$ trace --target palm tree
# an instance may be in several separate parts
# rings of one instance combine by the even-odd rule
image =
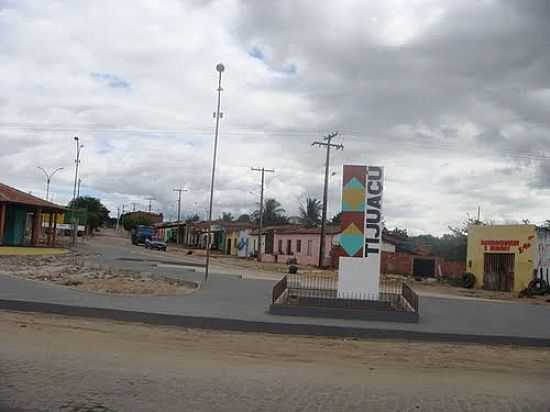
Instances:
[[[285,216],[286,211],[276,199],[272,198],[265,200],[263,212],[263,225],[274,225],[283,224],[287,223],[288,219],[286,215]],[[258,210],[253,213],[255,223],[259,221],[259,212]]]
[[[321,203],[319,199],[307,197],[305,205],[300,206],[300,214],[302,223],[308,226],[313,226],[319,224],[321,219],[320,220],[321,208]]]

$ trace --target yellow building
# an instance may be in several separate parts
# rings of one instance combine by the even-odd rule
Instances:
[[[236,256],[238,252],[239,230],[237,229],[231,229],[230,231],[226,232],[225,241],[225,251],[224,251],[226,254]]]
[[[471,225],[468,230],[467,259],[466,265],[467,271],[473,273],[476,278],[476,287],[492,290],[501,290],[517,292],[527,287],[529,283],[534,277],[536,267],[538,244],[536,225],[521,224],[519,225]]]

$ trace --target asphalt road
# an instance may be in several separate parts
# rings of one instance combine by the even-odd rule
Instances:
[[[550,411],[550,395],[548,391],[550,350],[504,347],[466,346],[388,341],[372,342],[322,338],[290,337],[183,330],[92,320],[0,312],[0,411],[68,411],[72,412],[159,411],[332,411]]]

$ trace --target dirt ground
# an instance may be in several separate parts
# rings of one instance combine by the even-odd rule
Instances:
[[[69,287],[73,287],[89,291],[112,294],[173,295],[188,294],[195,290],[190,283],[176,280],[157,277],[116,269],[106,268],[85,264],[83,258],[72,253],[67,253],[62,255],[42,256],[0,256],[0,274],[16,276],[28,279],[46,282]]]
[[[109,352],[123,342],[133,344],[127,349],[138,356],[147,356],[151,346],[159,345],[165,353],[176,352],[190,354],[195,353],[206,353],[212,358],[229,356],[242,362],[258,360],[277,363],[320,363],[327,365],[358,367],[397,367],[401,368],[490,370],[514,373],[520,370],[525,373],[539,373],[550,377],[550,348],[530,348],[526,347],[414,342],[399,340],[365,340],[350,338],[309,337],[188,329],[82,318],[75,318],[57,315],[0,311],[0,336],[21,336],[38,333],[48,340],[54,339],[61,344],[71,346],[77,338],[86,342],[87,347]]]

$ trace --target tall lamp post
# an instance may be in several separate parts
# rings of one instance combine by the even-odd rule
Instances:
[[[46,185],[46,198],[45,198],[48,202],[49,198],[49,191],[51,180],[55,174],[59,171],[65,169],[62,167],[58,168],[53,171],[54,172],[49,173],[43,168],[41,166],[37,166],[37,168],[41,170],[45,175],[47,184]]]
[[[215,176],[215,170],[217,154],[217,149],[219,129],[219,122],[221,117],[223,117],[223,113],[220,113],[221,97],[222,88],[221,83],[222,73],[225,69],[223,64],[219,63],[216,67],[218,73],[217,106],[217,111],[213,114],[216,120],[212,166],[211,179],[210,194],[208,220],[208,227],[205,271],[205,282],[207,282],[209,273],[209,266],[211,242],[212,230],[212,214],[213,200]]]
[[[76,206],[75,204],[77,193],[78,175],[80,159],[80,155],[81,149],[85,146],[82,144],[80,144],[79,137],[75,136],[74,138],[76,146],[75,172],[75,176],[73,192],[73,214],[72,218],[73,224],[73,246],[76,246],[77,240],[77,235],[78,225],[76,217]]]

